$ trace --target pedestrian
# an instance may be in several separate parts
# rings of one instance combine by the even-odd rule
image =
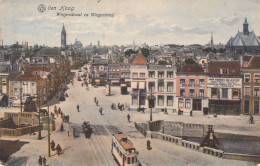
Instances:
[[[43,166],[46,166],[47,159],[44,157],[43,158]]]
[[[147,140],[147,149],[150,150],[151,148],[151,144],[150,140]]]
[[[77,105],[77,110],[79,113],[79,105]]]
[[[57,106],[55,104],[54,109],[55,114],[57,111]]]
[[[41,166],[42,166],[42,158],[43,157],[39,156],[38,164]]]
[[[94,102],[96,103],[96,99],[97,100],[95,96],[94,98]]]
[[[104,108],[100,107],[99,111],[102,116],[102,111],[103,109]]]
[[[191,109],[190,114],[190,116],[193,116],[193,111]]]
[[[59,144],[58,144],[56,148],[58,155],[59,156],[61,152],[61,148]]]
[[[82,86],[83,88],[83,83],[81,84]]]
[[[251,113],[250,118],[250,123],[253,124],[254,123],[254,119]]]
[[[96,106],[98,106],[99,102],[100,101],[96,100]]]
[[[128,113],[127,117],[129,124],[130,122],[130,115]]]
[[[164,113],[164,114],[168,114],[167,109],[165,106]]]
[[[75,140],[76,136],[76,130],[77,129],[73,128],[73,137]]]
[[[62,113],[61,112],[61,108],[59,106],[58,110],[58,114]]]
[[[52,139],[51,146],[52,151],[56,150],[55,149],[55,143]]]
[[[64,131],[63,123],[61,123],[60,130],[60,131]]]

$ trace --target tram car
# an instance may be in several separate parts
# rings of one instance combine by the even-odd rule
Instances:
[[[139,166],[139,162],[137,158],[138,153],[133,145],[133,144],[124,134],[120,133],[113,135],[112,142],[112,149],[111,151],[113,156],[117,163],[121,166]]]

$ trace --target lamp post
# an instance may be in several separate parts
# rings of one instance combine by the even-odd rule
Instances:
[[[150,121],[152,121],[152,105],[150,108]],[[152,97],[152,86],[151,88],[151,94],[150,95],[151,99],[149,100],[153,100]]]
[[[20,109],[22,113],[22,96],[23,88],[21,86],[20,91]]]
[[[50,123],[49,110],[49,104],[48,107],[48,156],[51,157],[50,144]]]

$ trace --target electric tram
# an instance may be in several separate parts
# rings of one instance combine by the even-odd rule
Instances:
[[[112,155],[113,155],[115,160],[117,161],[120,166],[139,166],[139,162],[137,158],[138,153],[133,145],[133,143],[123,134],[122,133],[118,133],[118,134],[113,135],[112,142]]]

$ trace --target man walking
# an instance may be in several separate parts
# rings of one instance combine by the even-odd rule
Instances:
[[[78,113],[79,111],[79,105],[76,106]]]
[[[42,166],[42,158],[43,157],[39,156],[38,164],[41,166]]]
[[[129,124],[130,122],[130,115],[128,113],[127,117]]]
[[[99,110],[99,111],[102,116],[102,114],[103,108],[101,106]]]
[[[44,156],[42,160],[43,160],[43,166],[47,166],[46,165],[47,160]]]

